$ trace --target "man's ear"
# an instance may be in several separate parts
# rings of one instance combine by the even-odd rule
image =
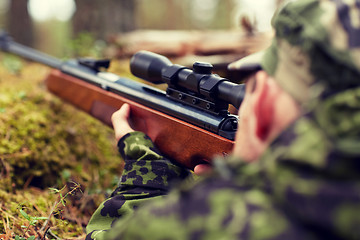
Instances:
[[[275,108],[274,105],[275,96],[275,92],[272,85],[269,81],[267,73],[263,71],[259,71],[255,76],[256,85],[253,91],[253,104],[254,114],[256,118],[255,128],[255,133],[259,140],[265,142],[268,138],[271,132],[273,125],[273,120]]]

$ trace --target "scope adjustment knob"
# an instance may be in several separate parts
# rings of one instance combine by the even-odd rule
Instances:
[[[203,62],[195,62],[193,65],[193,71],[198,74],[210,74],[212,73],[213,65],[209,63]]]

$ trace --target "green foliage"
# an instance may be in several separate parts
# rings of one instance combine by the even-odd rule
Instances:
[[[27,226],[22,225],[21,227],[24,229],[24,237],[27,232],[28,232],[30,227],[32,226],[36,226],[39,220],[46,220],[49,218],[47,217],[37,217],[29,216],[23,209],[19,209],[19,211],[21,214],[28,222]],[[35,239],[35,236],[33,235],[27,238],[23,237],[20,237],[18,234],[17,236],[16,234],[15,239],[24,240]]]
[[[100,40],[96,40],[91,33],[85,32],[78,34],[73,40],[69,41],[69,42],[66,47],[65,54],[66,57],[91,57],[98,58],[102,57],[103,53],[104,50],[106,46],[105,42]]]
[[[72,182],[73,186],[68,191],[65,185],[61,190],[54,188],[49,188],[54,194],[58,196],[56,201],[47,217],[37,217],[29,215],[25,210],[24,212],[23,206],[20,206],[19,211],[22,217],[28,221],[25,225],[20,225],[23,230],[22,234],[18,235],[15,235],[15,239],[24,240],[34,239],[37,237],[43,239],[42,236],[46,236],[50,231],[50,219],[55,215],[61,215],[62,207],[66,207],[66,200],[69,196],[74,195],[78,191],[82,192],[80,186],[77,182]],[[35,234],[34,233],[30,234],[31,227],[32,228],[38,229],[39,221],[44,221],[42,226],[40,230],[37,230]],[[30,235],[29,238],[25,236]]]
[[[27,238],[21,237],[17,235],[15,236],[15,240],[35,240],[35,236],[31,236]]]
[[[15,74],[19,73],[23,66],[23,65],[19,57],[12,55],[8,54],[4,54],[4,56],[1,62],[4,67],[11,73]]]

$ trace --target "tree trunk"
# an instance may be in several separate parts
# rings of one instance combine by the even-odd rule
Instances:
[[[108,4],[106,5],[107,9],[103,13],[103,18],[105,22],[101,24],[103,24],[105,28],[107,33],[129,32],[135,30],[135,0],[108,0]]]
[[[11,36],[18,42],[28,46],[33,46],[33,27],[31,18],[27,10],[27,0],[15,0],[17,1],[11,0],[8,15],[8,24],[7,28]]]
[[[76,0],[77,10],[73,18],[73,32],[75,36],[82,32],[87,32],[91,33],[98,39],[105,39],[111,34],[130,31],[135,29],[134,13],[135,11],[135,1],[131,0],[84,0]]]

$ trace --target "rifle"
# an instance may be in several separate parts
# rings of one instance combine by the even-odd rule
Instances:
[[[167,83],[169,88],[165,91],[104,71],[110,64],[110,60],[99,60],[82,58],[68,61],[63,61],[15,42],[3,31],[0,35],[0,47],[3,51],[18,55],[29,60],[41,63],[53,68],[45,80],[46,88],[55,95],[89,114],[111,127],[111,115],[120,108],[122,104],[127,103],[131,106],[131,126],[136,130],[146,133],[164,156],[174,160],[186,167],[191,169],[198,164],[217,155],[224,155],[231,151],[237,127],[237,116],[228,113],[229,104],[239,107],[244,96],[244,85],[233,83],[212,73],[212,64],[206,63],[194,62],[193,70],[176,64],[172,64],[170,60],[163,56],[154,53],[143,51],[138,52],[131,58],[130,67],[131,73],[138,77],[156,84],[161,83]]]

